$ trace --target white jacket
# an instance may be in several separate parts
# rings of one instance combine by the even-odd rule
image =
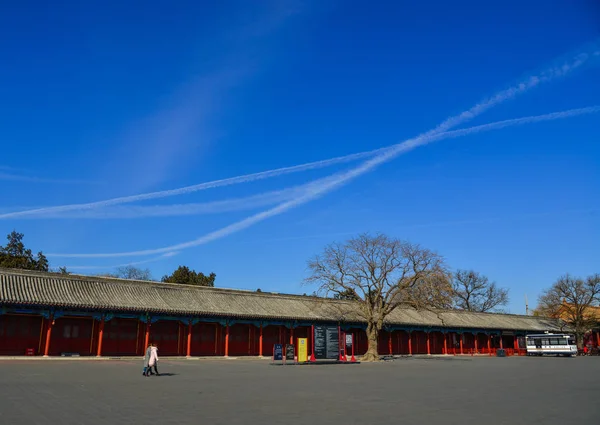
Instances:
[[[149,363],[148,363],[150,367],[154,366],[158,361],[158,348],[153,346],[151,347],[150,348],[150,356]]]

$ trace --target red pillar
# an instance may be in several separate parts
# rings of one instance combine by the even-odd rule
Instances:
[[[315,362],[316,360],[314,350],[314,326],[315,325],[311,326],[311,355],[310,360],[311,362]]]
[[[149,344],[150,331],[150,327],[151,325],[149,321],[146,323],[145,336],[145,344],[143,348],[143,352],[145,353],[145,351],[147,348]]]
[[[409,355],[412,355],[412,332],[408,332],[408,337],[409,335],[408,341],[408,345]]]
[[[227,357],[228,357],[229,341],[229,324],[226,325],[225,342],[225,349],[224,356]]]
[[[97,356],[100,357],[102,354],[103,333],[104,329],[105,321],[103,316],[100,322],[98,338]]]
[[[259,342],[259,356],[262,357],[263,355],[263,326],[261,323],[260,327]]]
[[[490,356],[492,355],[491,346],[491,338],[490,334],[487,334],[487,346],[488,352]]]
[[[290,330],[290,344],[293,345],[294,343],[294,330],[292,327]]]
[[[460,354],[463,355],[463,344],[464,334],[462,333],[461,332],[459,341],[460,347]]]
[[[503,342],[502,335],[500,335],[500,349],[503,349]]]
[[[478,351],[478,334],[476,333],[474,333],[474,348],[476,354]]]
[[[600,347],[600,330],[596,332],[597,342],[597,347]]]
[[[352,345],[351,347],[352,351],[351,358],[351,362],[356,362],[354,350],[355,341],[354,332],[352,332]]]
[[[430,332],[426,332],[427,339],[426,342],[427,350],[427,354],[429,355],[431,354],[430,347]]]
[[[389,355],[393,355],[392,335],[392,334],[391,330],[389,333],[388,340],[388,347]]]
[[[448,335],[446,332],[444,335],[444,355],[448,355]]]
[[[47,357],[49,353],[50,344],[51,338],[52,327],[54,323],[54,319],[51,315],[49,319],[47,322],[46,334],[46,338],[44,352],[44,357]]]
[[[192,323],[190,320],[188,324],[187,342],[186,353],[186,357],[191,357],[191,352],[192,332]]]

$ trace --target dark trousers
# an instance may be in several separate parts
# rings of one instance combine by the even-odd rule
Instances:
[[[151,367],[149,366],[146,370],[146,376],[153,374],[152,369],[154,369],[154,373],[157,375],[159,375],[159,373],[157,369],[157,363],[155,363],[155,365]]]

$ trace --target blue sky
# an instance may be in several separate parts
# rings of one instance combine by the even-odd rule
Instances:
[[[0,214],[37,208],[84,203],[175,188],[321,160],[391,145],[424,133],[505,88],[597,49],[600,8],[593,2],[457,2],[264,1],[182,2],[170,6],[157,2],[62,2],[58,4],[25,1],[0,6],[0,91],[1,99]],[[406,152],[309,201],[245,228],[216,237],[202,245],[157,254],[96,258],[50,257],[52,267],[66,265],[81,273],[99,273],[114,265],[140,262],[158,277],[183,264],[205,273],[216,272],[218,286],[295,293],[312,292],[313,288],[301,286],[307,260],[332,241],[342,241],[361,232],[385,232],[440,252],[452,268],[473,268],[511,290],[510,312],[523,313],[525,292],[533,305],[538,294],[564,272],[585,275],[598,272],[600,229],[600,113],[589,113],[562,119],[504,128],[440,141]],[[0,233],[23,231],[28,247],[51,254],[111,254],[167,247],[198,238],[297,197],[305,184],[361,165],[362,159],[303,172],[124,205],[0,219]],[[460,127],[600,105],[600,62],[591,54],[584,65],[494,106]]]

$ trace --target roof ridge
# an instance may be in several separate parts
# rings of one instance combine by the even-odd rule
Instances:
[[[255,291],[246,289],[215,287],[155,281],[156,280],[145,280],[129,279],[106,276],[87,275],[75,273],[70,273],[66,274],[58,272],[42,271],[25,269],[9,268],[0,267],[0,273],[16,275],[45,276],[53,278],[59,278],[67,280],[95,282],[103,282],[115,284],[134,285],[148,286],[149,285],[160,287],[168,287],[176,289],[191,289],[205,291],[223,292],[230,293],[248,295],[253,295],[259,297],[294,298],[307,299],[305,298],[319,299],[327,301],[341,301],[322,297],[317,297],[309,295],[290,294],[266,291]]]
[[[477,312],[473,311],[463,310],[453,309],[455,310],[440,310],[443,312],[450,312],[462,314],[467,314],[488,315],[501,316],[522,317],[536,317],[536,316],[521,314],[501,312]]]
[[[95,276],[75,274],[65,274],[32,270],[0,268],[0,275],[9,275],[22,277],[45,278],[72,282],[76,284],[93,283],[106,283],[112,288],[119,288],[147,287],[178,290],[199,291],[208,294],[227,294],[239,296],[251,296],[257,299],[288,300],[304,301],[314,303],[325,303],[330,306],[350,303],[350,301],[340,300],[310,295],[286,294],[270,292],[258,292],[250,290],[227,288],[212,287],[152,281],[134,280],[101,276]],[[412,310],[421,315],[429,312],[435,315],[452,315],[471,316],[474,321],[476,316],[483,320],[485,316],[489,317],[513,319],[524,319],[542,322],[551,318],[505,313],[497,313],[487,312],[483,313],[458,310],[418,309],[407,306],[401,306],[397,309],[407,311]],[[38,281],[37,285],[42,286],[42,282]]]

